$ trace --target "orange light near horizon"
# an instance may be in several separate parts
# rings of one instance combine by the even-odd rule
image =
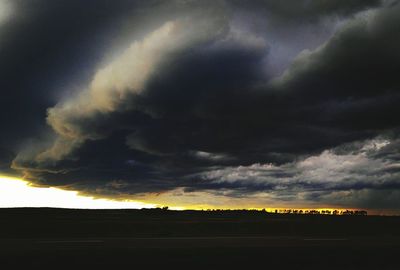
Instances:
[[[263,210],[273,214],[277,209],[278,213],[286,209],[304,211],[316,210],[322,212],[324,209],[332,212],[335,210],[342,211],[348,210],[352,211],[357,210],[367,210],[368,214],[377,215],[399,215],[399,211],[378,210],[364,209],[346,208],[331,206],[322,206],[318,207],[290,206],[262,207],[260,202],[252,201],[249,199],[238,201],[233,201],[229,198],[219,197],[204,193],[194,197],[192,192],[187,198],[185,195],[172,196],[173,192],[164,193],[168,197],[150,195],[144,197],[144,201],[139,201],[127,199],[123,200],[116,200],[80,195],[78,191],[72,191],[51,187],[39,187],[33,186],[27,181],[19,178],[2,175],[0,175],[0,208],[33,207],[46,207],[65,208],[88,209],[130,209],[153,208],[168,206],[170,210],[243,210]],[[214,205],[206,203],[206,201],[217,203]]]

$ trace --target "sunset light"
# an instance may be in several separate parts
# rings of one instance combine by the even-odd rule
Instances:
[[[0,207],[46,207],[69,208],[96,209],[130,209],[153,208],[157,205],[128,200],[122,201],[118,201],[103,199],[97,199],[90,197],[79,195],[77,191],[68,191],[52,187],[48,188],[44,187],[36,187],[29,185],[29,183],[21,179],[5,176],[0,176]]]

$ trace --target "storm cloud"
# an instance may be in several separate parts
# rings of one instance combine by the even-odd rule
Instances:
[[[22,174],[38,185],[58,186],[98,196],[137,196],[181,190],[186,194],[201,192],[232,198],[268,197],[278,201],[298,203],[399,209],[400,201],[395,195],[400,191],[399,172],[400,83],[397,73],[400,68],[400,4],[396,1],[169,1],[99,1],[82,4],[77,1],[43,1],[14,1],[11,14],[0,24],[0,69],[11,75],[0,80],[4,95],[1,120],[6,131],[0,135],[0,170]],[[78,28],[74,16],[84,19]],[[26,45],[24,33],[28,31],[31,38]]]

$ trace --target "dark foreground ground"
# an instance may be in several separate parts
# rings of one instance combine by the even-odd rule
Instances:
[[[103,267],[114,269],[149,269],[153,268],[174,269],[334,269],[400,269],[400,217],[358,216],[323,216],[272,214],[260,212],[238,211],[221,212],[142,210],[73,210],[51,209],[0,209],[0,269],[18,269],[22,266],[31,269],[49,268],[54,269],[93,269]]]

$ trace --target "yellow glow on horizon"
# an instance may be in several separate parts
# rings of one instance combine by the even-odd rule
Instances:
[[[29,185],[29,182],[18,178],[5,176],[0,175],[0,208],[13,207],[46,207],[69,208],[98,209],[129,209],[152,208],[157,207],[157,205],[135,201],[126,200],[122,201],[117,201],[105,199],[97,199],[93,197],[79,195],[77,191],[69,191],[51,187],[34,187]]]
[[[273,214],[277,209],[279,213],[286,209],[307,211],[312,210],[323,211],[321,210],[328,210],[332,212],[335,210],[341,211],[348,210],[352,211],[361,209],[346,208],[330,206],[310,207],[299,206],[295,207],[291,206],[277,206],[262,207],[262,203],[248,199],[238,201],[234,199],[215,196],[201,192],[195,196],[193,194],[186,196],[178,195],[174,197],[174,192],[169,192],[159,195],[149,195],[144,197],[144,201],[140,201],[128,199],[120,200],[116,200],[80,195],[78,191],[71,191],[53,187],[39,187],[33,186],[27,181],[19,178],[2,175],[0,175],[0,208],[31,207],[77,208],[78,209],[130,209],[153,208],[167,206],[172,210],[239,210],[243,209],[250,210],[264,210]],[[393,212],[382,210],[373,210],[367,209],[369,214],[392,214],[399,215],[398,211]],[[206,202],[212,202],[215,204],[210,204]]]

